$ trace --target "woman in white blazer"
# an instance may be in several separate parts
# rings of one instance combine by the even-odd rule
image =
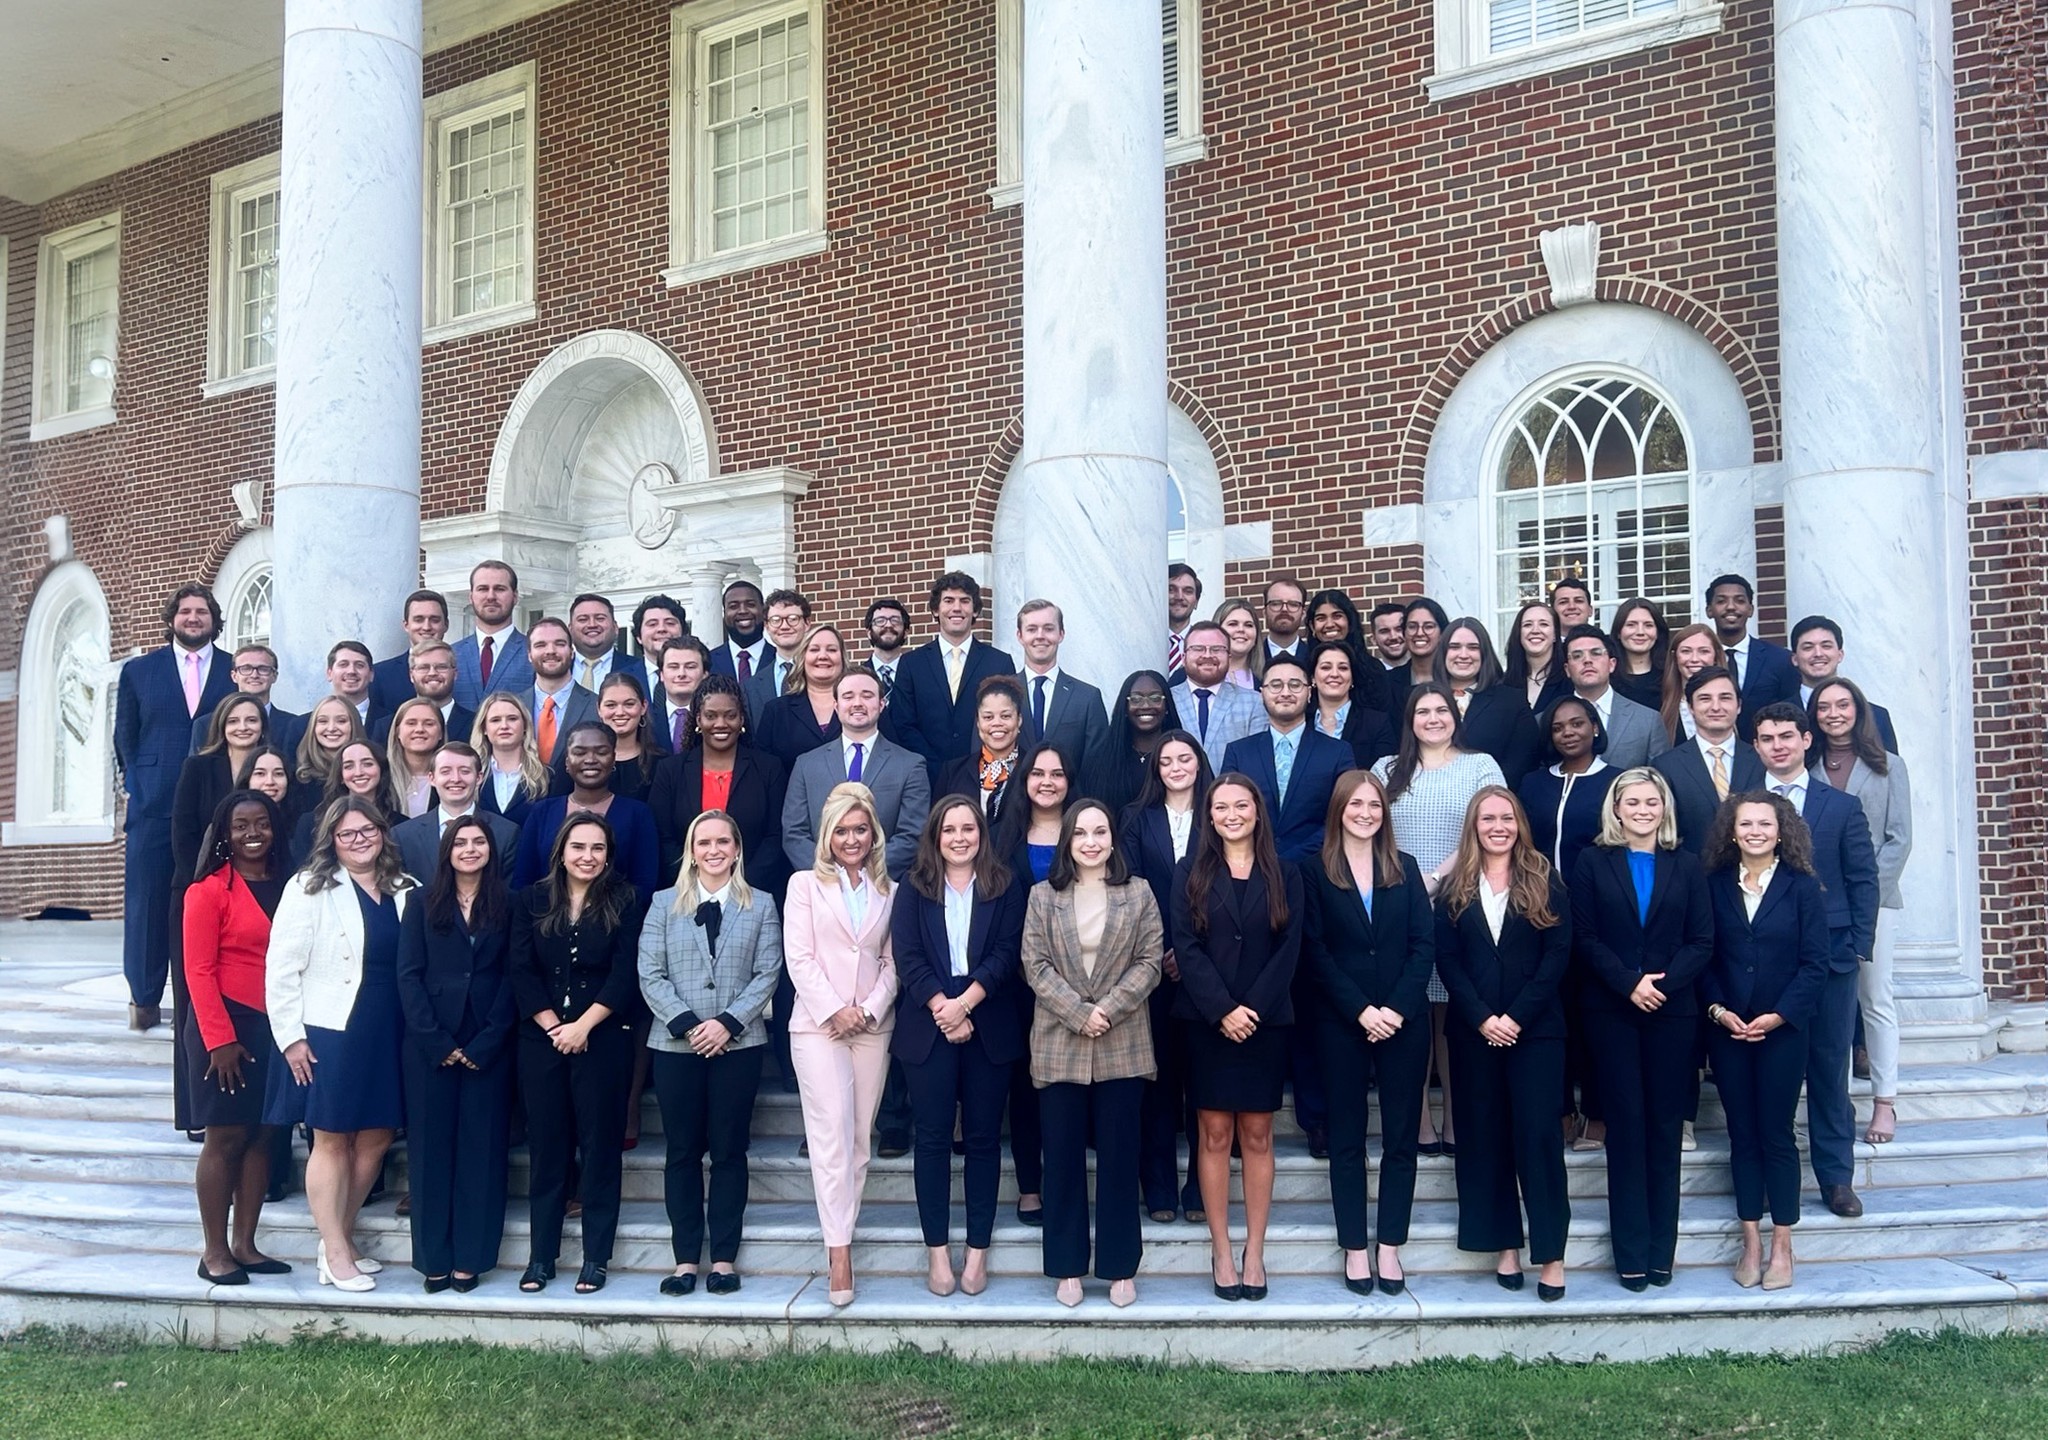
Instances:
[[[851,1244],[869,1162],[872,1130],[886,1076],[897,986],[891,939],[892,888],[884,863],[883,834],[871,792],[863,785],[847,781],[834,787],[822,808],[813,868],[792,876],[785,901],[784,958],[795,996],[788,1022],[792,1061],[798,1080],[815,1195],[828,1257],[828,1299],[842,1307],[854,1299]]]
[[[266,961],[266,1008],[293,1081],[305,1090],[305,1120],[314,1138],[305,1178],[308,1204],[320,1233],[318,1279],[349,1291],[371,1290],[382,1264],[359,1253],[353,1239],[353,1225],[405,1113],[402,1084],[404,1023],[396,979],[400,918],[413,881],[402,873],[387,816],[374,801],[350,794],[322,814],[313,850],[304,870],[288,885],[273,921]]]

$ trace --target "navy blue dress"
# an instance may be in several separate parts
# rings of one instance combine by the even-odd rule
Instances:
[[[373,899],[361,886],[344,877],[342,882],[354,888],[364,922],[364,951],[358,993],[344,1031],[307,1026],[307,1034],[316,1062],[306,1101],[306,1123],[314,1129],[336,1132],[401,1128],[405,1123],[402,1077],[404,1022],[395,974],[401,927],[396,901],[388,895]]]

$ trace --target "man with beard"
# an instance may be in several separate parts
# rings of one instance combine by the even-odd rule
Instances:
[[[869,646],[868,663],[880,682],[885,707],[895,683],[897,666],[904,655],[908,629],[908,611],[902,602],[892,597],[884,597],[871,602],[864,620]]]
[[[619,628],[611,601],[602,595],[585,592],[572,600],[569,617],[574,653],[573,672],[575,683],[595,694],[621,657],[618,651]]]
[[[569,626],[557,617],[545,617],[535,622],[527,638],[533,679],[525,697],[534,718],[534,738],[541,760],[559,772],[567,749],[561,742],[576,725],[597,721],[596,696],[573,682],[571,671],[573,648]]]
[[[1183,676],[1185,646],[1189,629],[1194,622],[1194,613],[1203,593],[1203,585],[1197,572],[1188,564],[1176,561],[1167,568],[1167,612],[1169,623],[1166,669],[1170,686],[1179,683]]]
[[[518,579],[512,566],[500,560],[485,560],[471,570],[469,597],[473,621],[472,633],[455,642],[457,674],[454,696],[457,704],[474,712],[486,694],[500,690],[518,693],[532,688],[533,672],[527,653],[527,637],[517,629]]]
[[[722,619],[726,640],[711,653],[710,668],[712,673],[721,674],[737,679],[745,691],[768,657],[764,633],[765,608],[762,590],[751,582],[738,579],[727,586],[722,595]]]

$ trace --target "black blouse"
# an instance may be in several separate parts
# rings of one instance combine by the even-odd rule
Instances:
[[[636,902],[611,930],[604,929],[590,906],[579,921],[552,935],[540,929],[549,905],[548,884],[541,882],[514,897],[511,960],[512,983],[520,1014],[528,1019],[552,1008],[564,1022],[577,1020],[593,1004],[603,1004],[615,1017],[626,1011],[638,994],[637,949],[642,913]]]

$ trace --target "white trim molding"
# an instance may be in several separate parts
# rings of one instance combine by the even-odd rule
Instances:
[[[828,250],[827,207],[829,125],[826,78],[829,54],[825,0],[696,0],[676,7],[671,15],[669,261],[661,276],[669,288],[785,262]],[[806,55],[802,99],[804,115],[800,157],[792,153],[785,163],[802,172],[803,217],[783,233],[718,246],[715,231],[714,137],[710,127],[710,98],[716,81],[710,70],[713,47],[748,31],[801,18],[804,23]],[[746,202],[744,174],[731,177],[740,203]]]
[[[275,383],[274,326],[272,359],[267,363],[244,365],[241,345],[248,337],[240,323],[241,311],[250,298],[244,289],[240,252],[242,234],[241,211],[246,204],[260,204],[267,193],[274,207],[280,203],[280,154],[273,153],[211,176],[209,286],[207,312],[207,371],[201,394],[208,398]],[[275,284],[277,211],[272,209],[271,298],[275,301]]]
[[[121,212],[117,210],[42,238],[39,245],[32,370],[32,419],[28,438],[35,442],[115,422],[117,418]],[[107,281],[108,305],[103,318],[105,330],[87,364],[104,366],[104,394],[74,403],[66,393],[73,341],[69,331],[69,268],[73,263],[103,254],[112,255],[112,271]]]
[[[537,211],[537,65],[530,61],[426,98],[423,104],[424,133],[422,299],[423,343],[428,344],[529,322],[537,318],[535,270]],[[516,193],[511,244],[515,251],[510,295],[493,294],[490,304],[458,314],[455,245],[476,243],[476,236],[459,238],[454,232],[448,147],[457,131],[488,126],[504,121],[506,141],[517,151],[509,163],[509,185]],[[484,198],[472,193],[466,199],[469,204]],[[505,269],[493,259],[492,270]]]
[[[1594,25],[1566,34],[1494,51],[1491,39],[1491,10],[1500,0],[1435,0],[1435,71],[1425,82],[1429,101],[1436,102],[1559,71],[1669,45],[1698,36],[1718,33],[1724,26],[1721,0],[1668,0],[1653,13]]]
[[[111,837],[114,814],[111,733],[118,663],[110,658],[110,617],[104,594],[90,567],[72,559],[53,567],[37,588],[23,633],[21,690],[17,729],[15,819],[0,844],[103,842]],[[58,807],[58,739],[60,724],[82,738],[86,748],[75,781],[89,771],[99,778],[89,794]],[[80,606],[85,610],[84,644],[76,652],[57,648]],[[67,678],[85,687],[67,707]],[[43,838],[17,838],[31,833]]]
[[[2035,448],[1977,455],[1969,461],[1970,497],[1972,501],[1986,502],[2048,498],[2048,449]]]

